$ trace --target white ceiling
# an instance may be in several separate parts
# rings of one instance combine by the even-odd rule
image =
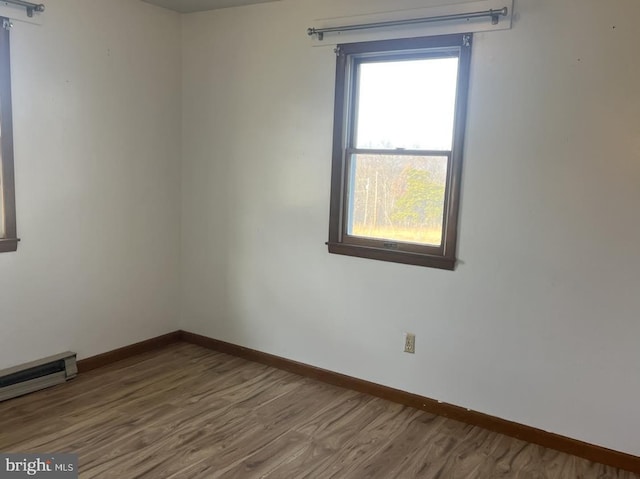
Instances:
[[[187,13],[211,10],[215,9],[253,4],[270,2],[279,0],[143,0],[143,1],[182,13]]]

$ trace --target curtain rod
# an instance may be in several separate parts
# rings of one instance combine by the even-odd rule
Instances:
[[[422,23],[438,22],[455,20],[491,17],[492,24],[498,24],[500,16],[508,16],[508,8],[504,7],[501,9],[492,9],[484,11],[428,17],[404,20],[388,21],[375,23],[351,25],[339,27],[315,28],[308,28],[307,32],[309,36],[317,35],[318,40],[323,40],[325,33],[349,31],[375,28],[406,25]]]
[[[37,4],[21,0],[0,0],[0,3],[18,5],[26,8],[27,16],[32,18],[34,12],[44,12],[45,8],[44,4]]]

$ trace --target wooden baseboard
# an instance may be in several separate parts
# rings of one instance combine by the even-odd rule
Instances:
[[[396,389],[370,382],[266,353],[185,331],[177,331],[78,361],[78,371],[82,373],[143,353],[158,349],[177,342],[183,341],[274,367],[341,387],[364,393],[418,409],[480,427],[532,443],[628,471],[640,473],[640,457],[597,446],[539,429],[467,409]]]
[[[258,351],[185,331],[179,331],[181,340],[203,347],[274,367],[307,377],[395,402],[493,431],[552,449],[625,470],[640,473],[640,457],[597,446],[539,429],[449,404],[363,380]]]
[[[181,341],[182,335],[182,331],[176,331],[140,342],[81,360],[77,361],[78,372],[83,373],[136,355],[164,347],[170,344]]]

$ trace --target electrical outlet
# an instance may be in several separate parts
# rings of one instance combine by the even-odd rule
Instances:
[[[412,354],[415,354],[415,334],[411,333],[404,333],[404,352]]]

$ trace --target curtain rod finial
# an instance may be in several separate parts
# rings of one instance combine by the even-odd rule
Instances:
[[[322,41],[324,37],[324,33],[320,31],[317,31],[316,28],[311,27],[307,29],[307,34],[310,36],[316,35],[318,39],[318,40]]]

